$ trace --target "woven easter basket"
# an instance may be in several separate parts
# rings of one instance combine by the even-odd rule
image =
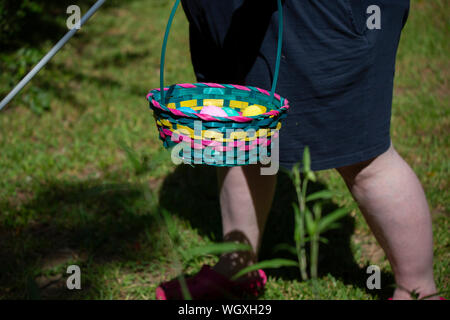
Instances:
[[[166,30],[161,57],[160,88],[154,89],[149,92],[147,97],[155,119],[159,134],[165,148],[176,148],[172,154],[181,162],[192,164],[204,164],[216,166],[227,166],[246,165],[260,162],[265,163],[272,152],[271,147],[273,139],[278,138],[278,132],[281,127],[281,120],[286,117],[289,107],[288,100],[274,93],[278,76],[281,52],[282,26],[282,12],[280,0],[278,0],[278,7],[280,22],[277,58],[272,88],[271,92],[257,87],[228,84],[206,83],[192,83],[176,84],[169,87],[164,87],[164,59],[168,36],[172,20],[180,0],[176,0]],[[230,108],[236,111],[239,115],[221,117],[200,113],[204,106],[215,106],[221,108]],[[253,116],[243,116],[242,112],[251,105],[259,106],[266,112]],[[184,112],[183,107],[194,111]]]

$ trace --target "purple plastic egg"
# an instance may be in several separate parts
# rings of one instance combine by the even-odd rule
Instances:
[[[201,111],[200,114],[204,114],[217,117],[226,117],[228,116],[226,112],[221,108],[216,106],[204,106]]]

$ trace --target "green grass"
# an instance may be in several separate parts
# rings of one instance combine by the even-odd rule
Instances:
[[[164,28],[171,8],[168,1],[133,0],[120,5],[104,7],[9,106],[0,116],[0,298],[119,299],[155,299],[154,290],[160,281],[173,278],[179,270],[174,263],[185,250],[221,239],[221,227],[214,169],[172,165],[168,153],[162,149],[145,96],[148,90],[159,86],[159,60]],[[449,240],[449,148],[448,41],[449,35],[448,10],[443,1],[412,1],[411,14],[401,41],[398,58],[392,125],[392,135],[395,146],[416,171],[426,190],[433,216],[435,244],[435,273],[439,290],[446,290],[448,284]],[[357,210],[343,220],[341,228],[325,234],[331,244],[321,246],[319,265],[320,297],[324,299],[384,299],[392,294],[392,274],[386,258]],[[279,180],[276,199],[263,240],[261,259],[284,257],[273,250],[278,243],[292,242],[293,211],[290,204],[296,196],[287,177],[282,175]],[[181,10],[175,19],[168,47],[166,69],[166,83],[195,81],[189,58],[187,22]],[[62,34],[57,33],[20,53],[15,50],[1,53],[0,95],[6,94],[12,86]],[[268,270],[269,280],[263,299],[310,299],[314,297],[309,284],[301,282],[297,268],[283,268],[278,270]],[[326,187],[345,192],[328,203],[329,208],[352,204],[352,199],[335,171],[318,172],[319,181],[312,189]],[[159,207],[169,210],[180,233],[174,248],[168,240],[167,231],[155,216]],[[365,287],[366,267],[371,264],[380,264],[383,274],[381,291],[368,291]],[[80,265],[82,272],[82,291],[65,290],[66,267],[74,263]],[[212,256],[182,262],[187,273],[193,274],[205,263],[213,263],[217,258]],[[140,165],[136,167],[127,157],[126,147],[135,150]],[[65,25],[65,15],[63,10],[58,24]]]

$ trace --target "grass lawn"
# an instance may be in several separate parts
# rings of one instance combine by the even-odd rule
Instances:
[[[218,258],[212,255],[185,262],[181,253],[191,248],[221,240],[221,226],[214,168],[173,166],[167,151],[162,149],[145,95],[151,89],[159,86],[159,61],[161,44],[172,1],[156,1],[133,0],[103,7],[0,116],[0,298],[65,299],[155,299],[154,290],[160,281],[173,278],[182,267],[188,274],[196,273],[203,263],[213,263]],[[435,247],[435,277],[440,291],[445,291],[449,282],[449,217],[450,209],[449,86],[449,11],[445,1],[415,0],[402,38],[398,57],[392,123],[392,139],[398,151],[411,165],[424,185],[433,216]],[[326,233],[329,243],[321,245],[319,263],[319,297],[314,296],[310,284],[301,281],[298,268],[267,269],[269,279],[263,299],[385,299],[392,294],[393,277],[385,256],[366,225],[359,211],[355,209],[342,222],[341,228]],[[0,95],[4,96],[20,78],[65,32],[65,7],[61,6],[59,28],[53,28],[51,33],[34,34],[33,45],[21,50],[2,50],[0,54]],[[295,192],[286,176],[280,175],[275,202],[263,241],[261,259],[290,256],[273,250],[278,243],[292,243],[294,217],[290,203],[295,200]],[[187,20],[180,9],[174,22],[167,53],[166,83],[195,82],[189,55]],[[314,188],[326,187],[343,192],[327,204],[331,207],[350,206],[353,200],[335,171],[322,171]],[[82,290],[69,291],[65,287],[66,269],[69,264],[79,264],[82,272]],[[372,264],[380,265],[382,272],[382,290],[366,290],[366,267]],[[170,212],[179,234],[174,244],[169,240],[166,227],[157,220],[156,211],[162,208]],[[136,161],[130,161],[129,152],[134,154]]]

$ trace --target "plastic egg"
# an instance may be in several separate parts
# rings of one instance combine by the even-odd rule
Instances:
[[[204,114],[217,117],[226,117],[228,116],[226,112],[221,108],[216,106],[203,106],[202,110],[201,110],[200,114]]]
[[[228,107],[223,107],[222,110],[229,116],[239,116],[240,114],[235,109]]]
[[[266,107],[259,105],[250,105],[243,110],[243,114],[241,115],[249,117],[252,116],[256,116],[265,113],[267,109],[266,108]]]
[[[196,111],[188,107],[181,107],[177,109],[180,111],[186,113],[196,113]]]

